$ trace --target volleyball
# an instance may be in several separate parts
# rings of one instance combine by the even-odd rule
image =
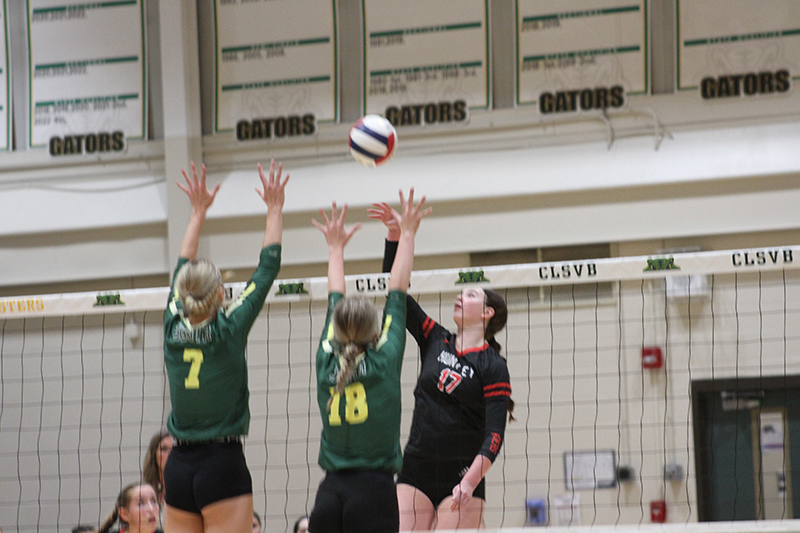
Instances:
[[[352,126],[349,136],[349,145],[351,153],[358,162],[367,167],[373,168],[386,162],[392,157],[397,145],[397,135],[395,129],[389,121],[378,115],[366,115],[360,119]]]

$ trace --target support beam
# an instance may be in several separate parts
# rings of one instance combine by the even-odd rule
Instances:
[[[180,168],[189,168],[191,160],[200,165],[202,156],[201,113],[198,37],[197,8],[195,0],[159,0],[159,20],[163,93],[165,173],[167,178],[166,198],[167,214],[167,254],[170,267],[176,263],[181,241],[190,212],[190,207],[183,193],[171,183],[181,177]]]

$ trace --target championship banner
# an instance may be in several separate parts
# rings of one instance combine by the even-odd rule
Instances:
[[[702,99],[711,101],[733,97],[744,98],[787,93],[791,88],[792,79],[800,79],[800,3],[796,0],[766,0],[755,2],[748,0],[677,0],[677,46],[678,62],[677,89],[698,91]]]
[[[403,0],[364,0],[364,36],[365,48],[364,75],[365,113],[383,115],[396,126],[465,122],[470,109],[486,109],[490,106],[489,62],[488,0]]]
[[[624,107],[628,95],[645,94],[649,91],[648,67],[647,0],[517,0],[517,105],[537,105],[541,114],[571,113]]]
[[[29,143],[31,147],[49,146],[52,155],[84,154],[125,150],[125,139],[144,139],[146,132],[147,107],[144,15],[143,0],[108,0],[103,2],[74,0],[27,0],[29,47],[29,79],[30,95],[29,108],[30,130]]]
[[[9,109],[11,103],[10,78],[8,71],[8,66],[9,62],[8,55],[8,30],[6,4],[5,0],[0,0],[0,151],[4,151],[8,150],[10,146],[11,116]]]
[[[216,82],[215,129],[217,133],[235,131],[238,140],[281,138],[316,134],[316,123],[338,121],[338,83],[335,0],[272,0],[264,3],[241,0],[215,0],[216,66]]]
[[[409,293],[414,294],[432,294],[449,291],[458,292],[466,286],[478,286],[497,289],[520,287],[545,286],[636,280],[682,278],[694,276],[800,269],[800,245],[720,251],[566,261],[412,272]],[[7,297],[0,298],[0,319],[38,316],[96,314],[111,311],[128,312],[165,309],[168,302],[169,287],[145,289]],[[275,281],[265,302],[272,303],[307,301],[326,301],[328,296],[327,277]],[[346,294],[360,294],[371,297],[388,294],[389,273],[346,275]],[[231,303],[245,288],[246,282],[225,284],[225,304]]]

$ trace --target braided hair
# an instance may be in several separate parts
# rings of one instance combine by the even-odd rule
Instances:
[[[337,303],[333,315],[334,337],[341,346],[341,364],[337,373],[335,391],[341,394],[355,372],[357,357],[375,340],[380,328],[380,321],[377,309],[371,301],[362,296],[352,296],[344,298]],[[328,409],[330,410],[333,398],[331,397],[328,402]]]

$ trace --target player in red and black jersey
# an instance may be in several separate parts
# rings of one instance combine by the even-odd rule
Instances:
[[[507,315],[506,303],[494,290],[476,287],[463,290],[454,303],[454,319],[458,327],[455,333],[450,332],[427,315],[412,297],[407,297],[407,328],[420,346],[421,368],[415,392],[415,405],[410,436],[404,453],[402,470],[397,485],[401,531],[428,529],[435,523],[437,529],[477,528],[481,525],[485,500],[484,477],[498,454],[503,441],[507,413],[512,405],[509,372],[494,335],[505,326]],[[391,268],[397,246],[397,233],[391,208],[386,204],[375,204],[375,209],[368,210],[371,218],[382,220],[389,228],[384,259],[384,272]]]

